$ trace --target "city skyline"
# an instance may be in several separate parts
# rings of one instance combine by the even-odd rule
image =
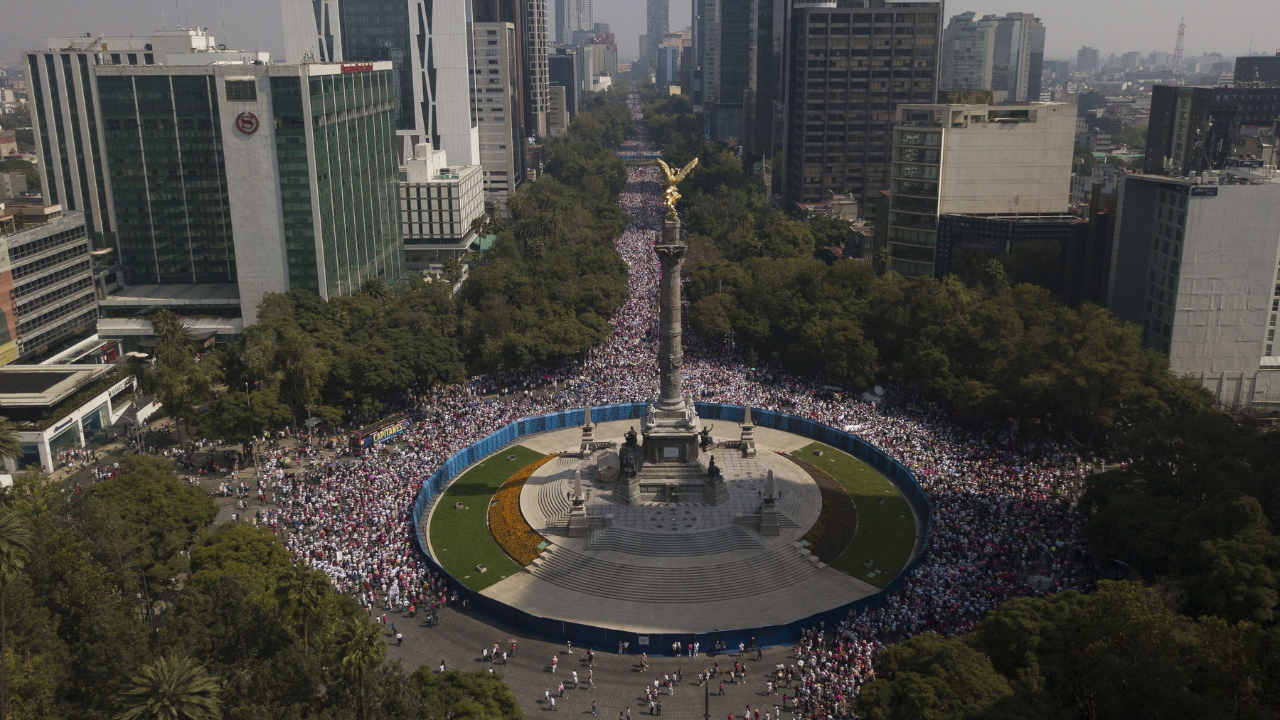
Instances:
[[[1259,24],[1256,19],[1274,9],[1273,0],[1232,0],[1232,13],[1223,13],[1219,6],[1180,0],[1156,3],[1152,0],[1082,0],[1068,4],[1039,0],[948,2],[944,11],[947,17],[969,10],[982,14],[1033,13],[1042,18],[1047,29],[1046,59],[1074,60],[1076,51],[1085,44],[1099,49],[1103,56],[1130,51],[1173,51],[1179,19],[1187,18],[1186,53],[1190,57],[1210,52],[1241,56],[1249,51],[1271,53],[1280,49],[1280,33],[1274,24]],[[268,50],[276,60],[284,59],[283,30],[280,9],[277,3],[254,3],[247,0],[223,0],[218,4],[199,4],[184,0],[151,0],[105,5],[84,0],[47,0],[39,4],[14,0],[2,0],[7,27],[0,35],[0,61],[16,62],[23,51],[42,49],[44,37],[72,36],[86,32],[120,35],[145,33],[181,26],[204,26],[223,43],[241,50]],[[596,0],[595,21],[613,25],[622,58],[635,58],[640,31],[645,27],[645,4],[631,0]],[[684,0],[671,3],[671,29],[683,29],[690,24],[690,3]],[[618,32],[631,27],[635,32]]]

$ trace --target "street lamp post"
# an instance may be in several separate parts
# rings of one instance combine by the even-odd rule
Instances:
[[[248,380],[245,383],[248,427],[251,431],[251,446],[252,460],[255,470],[255,477],[261,479],[260,467],[256,452],[256,432],[253,427],[250,393]]]
[[[704,720],[710,720],[709,703],[709,697],[710,679],[709,672],[704,678]]]

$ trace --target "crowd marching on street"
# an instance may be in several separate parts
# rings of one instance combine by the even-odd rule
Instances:
[[[685,384],[705,400],[779,410],[852,431],[911,468],[935,506],[929,548],[902,588],[890,594],[882,608],[850,616],[834,628],[812,628],[796,646],[794,662],[756,679],[777,698],[773,705],[806,718],[845,717],[861,683],[870,678],[877,649],[930,630],[949,635],[970,630],[988,611],[1011,597],[1085,586],[1081,523],[1075,508],[1085,462],[1064,448],[1044,444],[1018,448],[995,427],[975,426],[923,401],[890,396],[878,406],[824,392],[820,381],[797,378],[766,368],[749,368],[732,354],[692,343],[686,351]],[[659,269],[653,248],[665,209],[657,168],[630,167],[620,201],[630,223],[615,245],[629,268],[629,297],[612,319],[613,331],[607,341],[574,364],[539,372],[474,378],[462,386],[442,387],[404,401],[414,423],[392,446],[372,448],[362,456],[313,461],[299,474],[283,473],[284,449],[265,449],[257,486],[224,485],[221,491],[275,502],[254,514],[253,521],[280,533],[293,554],[328,574],[338,588],[357,597],[372,616],[385,623],[389,612],[435,615],[435,609],[459,601],[442,575],[433,572],[414,544],[411,512],[421,484],[451,455],[519,418],[593,405],[640,401],[656,393],[656,330]],[[701,682],[741,681],[746,664],[739,668],[713,666],[698,674]],[[634,153],[649,149],[638,107],[632,104],[639,131],[619,152]],[[524,389],[498,399],[484,397],[498,388],[558,384],[540,397]],[[657,678],[646,690],[656,710],[671,681]],[[695,647],[672,649],[675,654],[699,655]],[[228,455],[217,463],[238,466],[240,458]],[[508,655],[495,645],[485,656]]]

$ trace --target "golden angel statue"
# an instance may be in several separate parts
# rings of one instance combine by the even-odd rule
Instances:
[[[668,207],[667,218],[677,218],[676,205],[681,196],[676,187],[694,168],[698,163],[698,158],[696,157],[676,173],[661,159],[657,159],[667,178],[664,193],[664,200]]]

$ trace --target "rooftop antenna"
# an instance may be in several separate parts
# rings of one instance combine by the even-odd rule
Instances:
[[[1177,40],[1174,53],[1174,61],[1175,71],[1181,71],[1182,64],[1184,53],[1184,40],[1186,27],[1185,24],[1185,17],[1183,17],[1180,22],[1177,34]]]
[[[219,0],[219,5],[221,20],[221,33],[223,37],[223,43],[230,47],[227,39],[225,19],[225,9],[223,0]]]

